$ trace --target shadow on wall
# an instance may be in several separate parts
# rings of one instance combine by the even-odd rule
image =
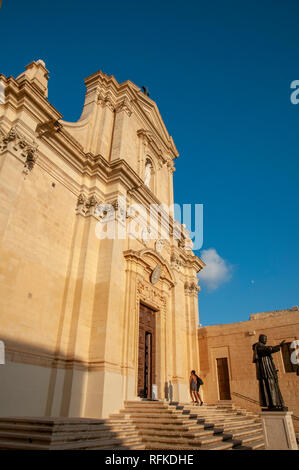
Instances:
[[[0,338],[5,343],[5,364],[0,365],[0,376],[1,380],[0,395],[0,416],[53,416],[57,417],[78,416],[84,416],[85,402],[85,392],[87,385],[87,378],[88,368],[86,364],[75,358],[71,361],[62,356],[55,358],[53,352],[44,348]],[[99,415],[93,417],[100,417],[100,399],[102,390],[98,389],[99,401]]]
[[[165,382],[164,393],[165,399],[171,402],[173,401],[173,386],[171,381],[169,379],[169,382]]]

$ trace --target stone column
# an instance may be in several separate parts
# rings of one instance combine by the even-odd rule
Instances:
[[[262,422],[263,430],[265,441],[265,446],[266,450],[298,450],[298,446],[296,441],[296,437],[293,425],[292,418],[292,412],[288,411],[264,411],[260,413]]]
[[[124,374],[124,383],[123,394],[124,400],[134,400],[138,399],[136,391],[137,391],[136,378],[136,358],[135,349],[138,338],[137,317],[139,313],[137,305],[136,296],[137,280],[136,282],[137,270],[137,266],[135,262],[136,261],[128,260],[126,270],[126,296],[124,318],[124,332],[122,344],[122,366]]]

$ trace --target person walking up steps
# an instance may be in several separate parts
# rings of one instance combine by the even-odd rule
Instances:
[[[190,392],[192,399],[193,403],[194,401],[192,396],[192,392],[194,393],[196,405],[197,404],[201,403],[200,404],[201,407],[203,405],[203,401],[201,398],[199,391],[201,385],[203,385],[203,382],[201,378],[196,374],[195,370],[193,370],[191,371],[190,382]],[[191,388],[195,388],[195,390],[191,390],[193,389]]]
[[[195,370],[192,370],[191,373],[189,380],[190,388],[190,395],[193,403],[199,404],[200,401],[200,407],[203,403],[203,402],[199,393],[199,389],[203,382],[196,374]]]
[[[193,403],[197,403],[196,390],[197,392],[197,380],[195,375],[195,371],[193,369],[189,378],[190,391],[190,395]]]

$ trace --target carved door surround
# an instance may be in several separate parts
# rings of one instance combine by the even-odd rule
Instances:
[[[130,286],[130,298],[126,305],[126,317],[131,319],[126,323],[131,325],[130,333],[130,342],[133,342],[133,348],[132,352],[135,375],[135,395],[138,396],[138,366],[139,344],[139,324],[140,306],[141,304],[155,311],[155,344],[151,346],[155,348],[154,354],[155,358],[155,376],[152,381],[158,386],[158,398],[164,398],[164,384],[168,374],[167,365],[166,349],[167,345],[167,317],[172,314],[172,297],[175,280],[171,268],[163,257],[149,247],[140,251],[128,250],[124,254],[127,261],[127,279]],[[160,263],[162,270],[159,281],[153,285],[150,281],[150,277],[153,270]],[[129,356],[126,360],[130,361]]]

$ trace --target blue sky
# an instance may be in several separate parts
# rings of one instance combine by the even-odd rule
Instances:
[[[32,60],[43,59],[50,73],[49,100],[62,113],[65,120],[74,121],[80,117],[85,91],[83,79],[98,69],[114,75],[119,82],[129,79],[141,86],[148,86],[151,98],[156,101],[169,132],[173,137],[180,154],[174,176],[175,199],[177,203],[204,203],[204,249],[206,255],[213,255],[216,281],[202,280],[199,298],[200,322],[204,325],[247,320],[250,313],[284,308],[299,304],[299,241],[298,152],[299,107],[290,103],[290,83],[299,78],[299,2],[294,0],[226,1],[156,1],[140,2],[58,1],[4,1],[0,13],[1,35],[5,42],[1,49],[1,73],[18,76]]]

